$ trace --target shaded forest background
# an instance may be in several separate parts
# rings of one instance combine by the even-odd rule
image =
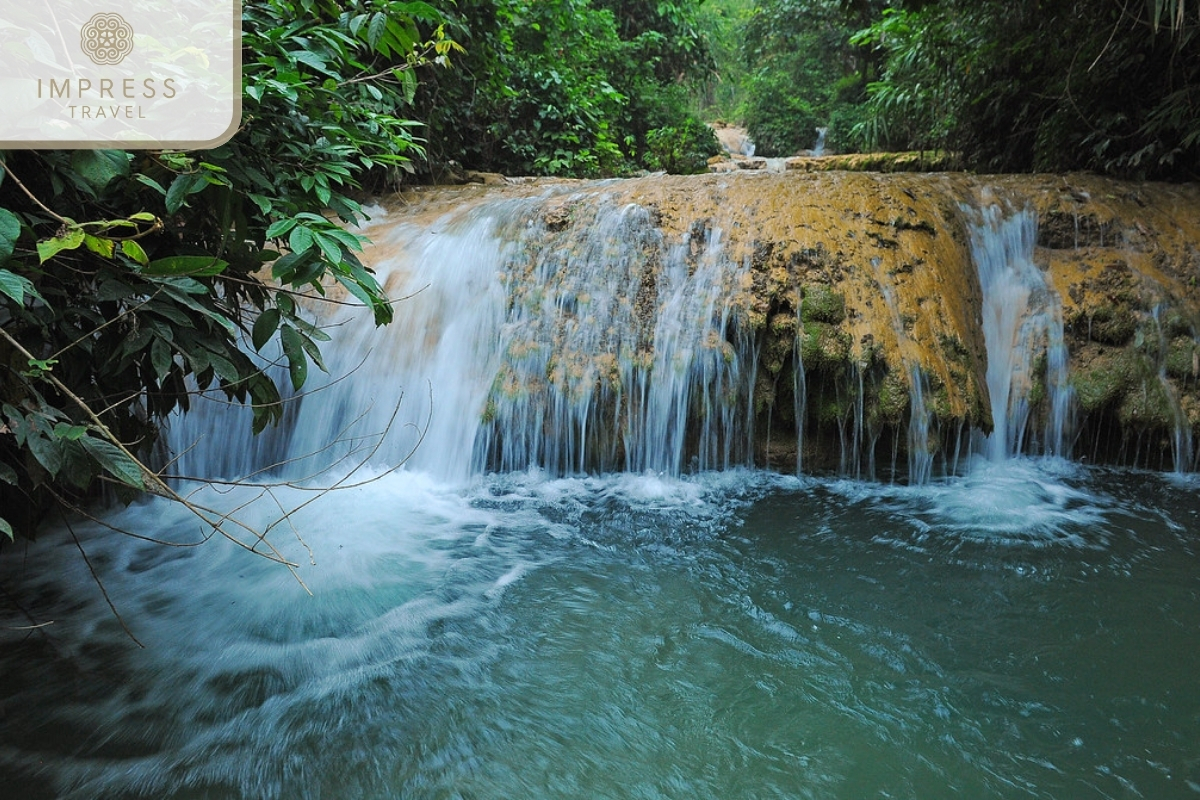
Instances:
[[[431,156],[477,169],[517,174],[607,175],[673,166],[670,155],[710,149],[695,120],[744,123],[762,156],[786,156],[814,146],[817,128],[827,128],[826,147],[834,151],[937,149],[959,153],[965,168],[996,171],[1087,169],[1137,178],[1195,179],[1200,165],[1200,4],[1184,0],[684,0],[669,3],[616,0],[463,0],[449,12],[451,32],[468,51],[453,70],[425,73],[415,109],[427,128]]]
[[[1200,3],[1191,0],[600,0],[245,0],[243,18],[243,122],[232,141],[209,151],[2,151],[0,159],[0,541],[32,533],[50,509],[85,506],[106,487],[125,500],[144,490],[174,497],[172,467],[154,456],[162,423],[209,386],[254,409],[255,431],[283,420],[284,393],[302,390],[311,369],[323,369],[320,346],[329,336],[306,320],[296,298],[322,299],[333,281],[385,325],[396,311],[358,254],[363,241],[347,227],[362,220],[366,195],[463,169],[583,177],[620,176],[644,170],[701,171],[718,148],[707,121],[744,122],[762,155],[787,155],[813,146],[820,127],[831,151],[934,149],[955,152],[964,168],[995,171],[1088,169],[1131,178],[1194,180],[1200,177]],[[23,46],[20,28],[0,29],[0,46]]]

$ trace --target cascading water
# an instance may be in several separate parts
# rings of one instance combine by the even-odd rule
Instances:
[[[322,318],[338,334],[326,353],[330,379],[289,402],[285,425],[243,448],[189,447],[207,437],[217,437],[231,425],[229,405],[217,402],[175,424],[172,436],[182,474],[238,476],[273,466],[294,477],[367,456],[391,468],[400,463],[458,483],[490,470],[509,472],[539,467],[554,475],[646,470],[672,475],[751,464],[754,451],[755,345],[740,319],[752,279],[747,262],[730,259],[721,227],[709,223],[669,242],[646,207],[558,189],[536,196],[488,201],[445,215],[428,228],[392,223],[381,209],[364,232],[376,240],[369,255],[390,292],[406,298],[396,325],[374,330],[350,307]],[[973,222],[970,241],[983,295],[982,317],[994,430],[979,448],[994,461],[1028,451],[1068,456],[1073,408],[1059,300],[1032,259],[1037,220],[1031,211],[1004,213],[998,203],[963,211]],[[890,281],[872,261],[898,344],[910,396],[907,428],[908,482],[925,483],[933,473],[932,419],[917,350],[905,330]],[[842,474],[873,475],[875,440],[866,428],[863,373],[844,389],[850,407],[837,421]],[[797,473],[801,471],[809,386],[797,338],[792,373]],[[1039,431],[1030,434],[1031,394],[1044,390],[1046,414]]]
[[[1037,216],[1029,209],[1006,213],[997,202],[976,211],[964,207],[964,213],[978,216],[970,230],[970,241],[982,293],[983,332],[987,353],[987,382],[994,428],[981,449],[991,461],[1009,458],[1035,448],[1039,443],[1027,441],[1030,411],[1030,397],[1036,384],[1043,380],[1049,409],[1042,433],[1041,451],[1048,455],[1069,456],[1072,403],[1072,391],[1068,383],[1067,362],[1060,300],[1032,259],[1036,236]],[[1045,376],[1038,375],[1038,353],[1045,352]]]
[[[481,467],[510,471],[539,467],[558,474],[596,470],[655,471],[677,476],[686,469],[720,469],[748,461],[747,411],[753,386],[743,344],[737,347],[731,297],[744,288],[745,266],[730,263],[723,250],[721,230],[696,231],[679,244],[666,243],[645,209],[632,204],[621,208],[604,201],[576,212],[595,216],[558,239],[539,226],[525,236],[521,257],[510,263],[505,281],[512,299],[504,325],[508,342],[480,436]],[[536,246],[540,239],[551,239],[553,246]]]
[[[1171,413],[1173,425],[1173,432],[1171,443],[1174,469],[1175,473],[1184,473],[1191,469],[1193,457],[1193,443],[1191,426],[1183,409],[1177,392],[1167,375],[1168,340],[1162,322],[1162,304],[1156,304],[1151,312],[1160,343],[1157,375],[1158,381]]]
[[[336,342],[325,349],[326,377],[313,373],[303,395],[290,401],[285,422],[239,447],[218,447],[232,425],[229,405],[222,402],[198,403],[195,412],[173,422],[170,435],[184,474],[233,477],[281,464],[277,470],[293,478],[319,472],[333,464],[350,464],[369,455],[378,464],[394,466],[404,463],[448,481],[463,481],[477,471],[471,457],[478,424],[506,343],[504,321],[507,297],[498,276],[516,247],[511,230],[523,224],[526,201],[508,200],[487,206],[477,214],[449,215],[425,230],[391,223],[381,208],[364,231],[375,243],[371,254],[380,280],[392,295],[406,299],[394,325],[377,330],[353,304],[321,314],[321,325],[336,332]]]
[[[882,273],[876,259],[871,265],[875,271],[880,292],[883,296],[892,320],[893,329],[908,372],[910,396],[908,435],[908,483],[919,485],[927,483],[932,476],[934,457],[930,444],[930,412],[926,405],[924,395],[924,380],[917,362],[910,354],[911,343],[905,330],[892,285]]]
[[[827,130],[827,127],[816,127],[817,138],[812,151],[812,155],[815,157],[820,157],[824,155]]]
[[[733,264],[725,254],[720,229],[699,230],[678,243],[667,243],[644,208],[607,202],[577,203],[560,191],[544,196],[488,203],[440,218],[429,230],[390,223],[382,209],[363,232],[375,241],[368,256],[391,293],[407,298],[394,326],[377,331],[352,308],[336,311],[321,323],[337,330],[336,343],[327,348],[328,379],[290,401],[286,423],[243,448],[191,447],[230,427],[229,405],[217,400],[173,424],[172,438],[183,474],[237,476],[281,465],[289,476],[308,475],[331,463],[367,458],[391,468],[402,463],[445,480],[462,481],[487,470],[518,471],[537,467],[554,474],[625,470],[678,474],[750,463],[753,362],[735,321],[734,298],[747,287],[746,264]],[[556,202],[588,218],[566,228],[544,218]]]

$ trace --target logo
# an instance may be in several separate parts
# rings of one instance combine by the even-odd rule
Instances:
[[[244,0],[0,0],[0,151],[15,149],[206,149],[223,144],[238,130],[242,114],[241,25]],[[22,4],[36,9],[27,13],[9,10]]]
[[[116,13],[96,13],[81,29],[81,49],[96,65],[117,65],[133,50],[133,29],[122,16]]]

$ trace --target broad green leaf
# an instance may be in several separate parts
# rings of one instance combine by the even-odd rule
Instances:
[[[314,243],[313,233],[309,228],[299,225],[292,229],[289,239],[289,246],[294,253],[301,254],[305,253]]]
[[[406,105],[413,105],[417,89],[417,81],[415,76],[413,70],[406,70],[402,72],[404,98]]]
[[[156,279],[159,284],[172,289],[180,291],[189,295],[209,295],[209,289],[202,283],[196,280],[192,277],[184,276],[164,276]]]
[[[156,216],[152,213],[148,212],[138,212],[129,216],[128,219],[135,222],[148,222],[152,223],[156,220]]]
[[[342,260],[339,244],[332,238],[321,232],[312,232],[313,239],[327,260],[336,264]]]
[[[96,292],[95,299],[106,302],[110,301],[127,299],[135,294],[134,290],[128,285],[120,281],[112,278],[102,280]]]
[[[83,244],[85,234],[83,229],[79,227],[70,227],[63,235],[38,242],[37,247],[40,263],[44,263],[58,253],[64,250],[74,250]]]
[[[202,190],[209,184],[204,175],[200,173],[184,173],[176,176],[166,194],[165,205],[168,213],[174,214],[182,207],[189,195]]]
[[[161,382],[169,373],[173,364],[173,353],[169,344],[163,338],[155,337],[152,342],[150,348],[151,363],[157,378]]]
[[[247,193],[247,197],[256,204],[262,214],[266,215],[270,213],[274,205],[271,199],[263,195],[255,193]]]
[[[358,283],[350,277],[340,274],[336,274],[335,277],[350,293],[368,307],[370,307],[375,303],[374,298]]]
[[[8,209],[0,209],[0,263],[11,256],[21,231],[20,219]]]
[[[121,242],[121,249],[124,254],[137,263],[145,267],[149,262],[148,257],[141,245],[132,240],[126,240]]]
[[[305,256],[294,253],[288,253],[274,262],[271,267],[272,277],[276,280],[282,283],[293,283],[293,278],[299,265],[306,260]]]
[[[255,321],[252,330],[252,341],[256,350],[260,350],[270,339],[278,328],[280,319],[280,312],[276,307],[264,310]]]
[[[212,367],[220,377],[232,384],[238,383],[241,378],[241,374],[231,361],[219,353],[209,350],[209,362]]]
[[[143,268],[142,273],[148,275],[185,276],[205,277],[220,274],[228,266],[228,262],[211,256],[172,256],[151,261]]]
[[[168,297],[216,322],[223,327],[230,336],[236,336],[237,329],[231,320],[219,312],[198,302],[186,292],[166,283],[163,287],[163,293]]]
[[[284,316],[293,316],[295,313],[295,303],[291,296],[287,294],[278,294],[275,298],[276,305]]]
[[[19,305],[23,304],[25,294],[33,289],[28,279],[17,275],[6,269],[0,269],[0,294],[6,295]]]
[[[53,434],[55,438],[71,441],[77,440],[87,434],[87,427],[79,425],[71,425],[67,423],[60,422],[55,425],[53,430]]]
[[[380,11],[375,13],[372,17],[368,26],[367,37],[367,43],[370,48],[375,49],[378,45],[381,38],[386,29],[388,18],[384,12]]]
[[[303,386],[307,377],[307,360],[304,352],[301,335],[295,328],[285,325],[281,330],[281,341],[284,351],[289,363],[289,371],[293,387],[298,390]]]
[[[139,173],[134,177],[137,181],[156,190],[159,194],[166,195],[167,191],[159,182],[143,174]]]
[[[8,464],[0,462],[0,480],[11,485],[16,485],[18,481],[18,477],[16,471]]]
[[[428,22],[438,22],[444,19],[442,12],[429,3],[416,0],[415,1],[402,3],[394,8],[395,13],[399,13],[409,16],[418,18]],[[659,14],[663,13],[660,9]]]
[[[115,244],[115,240],[84,234],[84,246],[90,251],[107,258],[112,258],[114,253]]]
[[[301,344],[311,360],[324,372],[329,373],[321,355],[319,347],[307,336],[300,334]]]
[[[97,196],[116,178],[129,176],[131,153],[123,150],[77,150],[72,153],[71,164],[74,171]]]
[[[271,224],[266,231],[265,238],[271,240],[279,238],[286,234],[296,226],[297,221],[294,217],[290,219],[278,220]]]
[[[345,245],[348,249],[353,250],[361,251],[364,237],[352,233],[343,229],[335,227],[322,232],[327,236],[330,236]]]
[[[15,541],[14,531],[9,523],[4,518],[0,517],[0,532],[8,537],[11,541]]]
[[[324,331],[319,328],[315,325],[300,317],[294,317],[291,321],[298,329],[305,333],[313,339],[317,341],[327,342],[331,341],[331,337]]]
[[[31,431],[26,440],[26,444],[35,458],[51,476],[57,476],[62,466],[62,457],[61,444],[37,431]]]
[[[96,476],[98,469],[94,460],[81,445],[76,442],[71,442],[63,447],[63,466],[60,472],[60,479],[65,480],[78,489],[86,491],[91,485]]]
[[[149,300],[142,305],[142,310],[147,312],[156,314],[168,320],[178,326],[187,327],[194,327],[191,319],[177,306],[171,303],[160,300]]]
[[[137,462],[132,459],[112,443],[95,437],[88,436],[78,440],[84,449],[108,472],[122,483],[141,490],[145,488],[141,469]]]
[[[314,53],[307,51],[293,51],[291,54],[295,60],[308,66],[317,71],[335,78],[338,78],[337,74],[330,71],[327,66],[325,61]]]

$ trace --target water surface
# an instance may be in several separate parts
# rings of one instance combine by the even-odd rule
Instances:
[[[0,632],[0,776],[13,797],[124,798],[1015,798],[1195,797],[1200,794],[1200,576],[1196,552],[1200,507],[1193,479],[1085,468],[1052,459],[976,463],[968,476],[911,487],[733,471],[673,479],[648,474],[556,479],[534,472],[488,477],[462,489],[407,471],[321,499],[294,520],[304,541],[277,530],[275,543],[295,561],[311,597],[286,570],[218,540],[180,550],[74,525],[114,604],[145,649],[131,643],[99,594],[73,542],[60,531],[0,562],[6,628],[29,624],[14,601],[47,628]],[[146,533],[194,540],[196,524],[179,510],[153,501],[114,514],[109,521]],[[268,521],[279,509],[260,500],[243,514]],[[213,502],[240,503],[237,491]]]

